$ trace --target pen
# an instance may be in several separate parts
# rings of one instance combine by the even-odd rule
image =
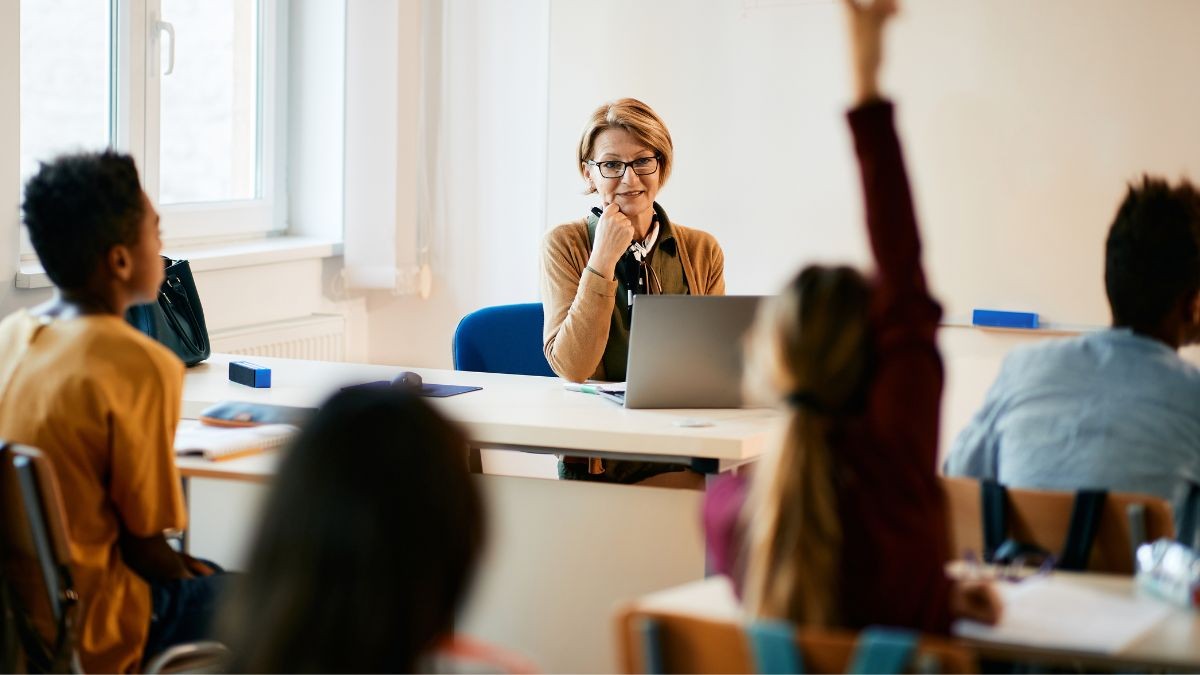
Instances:
[[[596,395],[600,395],[601,391],[599,387],[593,385],[570,383],[566,383],[562,387],[568,391],[578,392]]]

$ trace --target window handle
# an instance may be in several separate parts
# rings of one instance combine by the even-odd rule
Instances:
[[[168,59],[167,69],[163,74],[164,76],[172,74],[175,62],[175,31],[173,26],[170,22],[162,21],[157,21],[155,26],[160,36],[164,31],[167,35],[169,40]]]

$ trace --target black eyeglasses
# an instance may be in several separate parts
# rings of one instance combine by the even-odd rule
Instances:
[[[647,175],[655,173],[659,167],[659,158],[654,156],[635,159],[630,162],[626,162],[615,160],[607,160],[598,162],[593,160],[587,160],[586,165],[599,167],[601,176],[610,179],[623,177],[627,167],[631,168],[638,175]]]

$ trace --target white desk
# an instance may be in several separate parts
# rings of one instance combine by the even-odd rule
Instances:
[[[962,624],[955,626],[955,634],[982,658],[1050,665],[1119,670],[1179,669],[1191,672],[1200,671],[1200,614],[1138,595],[1131,577],[1059,572],[1037,582],[1043,584],[1010,598],[1005,618],[997,628],[967,630]],[[1061,617],[1056,621],[1051,611],[1041,611],[1047,596],[1083,592],[1097,602],[1121,605],[1151,603],[1160,614],[1129,644],[1083,647],[1080,642],[1094,641],[1095,634],[1081,634],[1082,640],[1072,640],[1070,632],[1088,632],[1088,621],[1069,616],[1072,608],[1065,608]],[[642,596],[634,604],[644,609],[691,616],[717,621],[740,622],[745,618],[726,577],[713,577]],[[1049,629],[1025,642],[1012,638],[1026,627],[1010,625],[1030,612],[1042,612],[1037,623]],[[1127,616],[1110,616],[1103,619],[1120,622]],[[1066,637],[1056,638],[1051,634],[1059,631]]]
[[[720,460],[723,469],[755,459],[764,451],[771,421],[780,418],[777,412],[765,409],[689,410],[626,410],[597,396],[564,390],[559,378],[507,375],[412,368],[428,383],[480,386],[482,390],[442,399],[428,398],[442,413],[463,426],[473,446],[541,452],[569,452],[580,455],[619,456],[623,458],[699,458]],[[196,418],[205,407],[222,400],[256,401],[280,405],[315,407],[343,386],[392,379],[403,367],[260,358],[250,360],[272,369],[272,388],[256,389],[228,381],[227,362],[241,358],[217,353],[207,362],[188,370],[184,391],[183,418]],[[685,417],[710,421],[713,426],[689,428],[676,425]]]
[[[701,494],[693,491],[484,475],[478,477],[488,505],[491,545],[462,623],[466,631],[526,653],[548,672],[606,672],[616,668],[611,617],[614,604],[654,590],[704,577],[704,550],[699,515]],[[482,390],[444,399],[427,399],[440,411],[463,427],[473,447],[633,458],[717,460],[723,469],[755,459],[764,449],[777,413],[767,410],[626,410],[597,396],[565,391],[559,379],[434,370],[412,368],[428,383],[482,386]],[[254,357],[249,360],[272,369],[272,388],[255,389],[227,381],[227,362],[241,358],[218,354],[204,364],[187,371],[182,416],[193,419],[206,407],[223,399],[314,408],[343,386],[391,379],[404,368]],[[280,457],[273,453],[219,462],[180,458],[178,464],[189,482],[192,548],[202,556],[213,550],[236,550],[232,560],[213,557],[236,567],[265,484],[275,472]],[[710,427],[684,428],[675,424],[685,417],[712,421]]]

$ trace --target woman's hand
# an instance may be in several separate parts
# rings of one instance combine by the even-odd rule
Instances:
[[[635,231],[630,219],[620,211],[616,203],[610,203],[605,208],[600,218],[596,229],[592,252],[587,265],[609,279],[614,278],[616,265],[632,243]]]
[[[967,619],[991,625],[997,624],[1003,612],[1003,603],[998,594],[990,582],[980,581],[955,581],[952,587],[950,605],[952,615],[956,618]]]
[[[882,43],[883,29],[889,18],[896,13],[898,6],[897,0],[843,0],[848,18],[855,83],[855,104],[859,105],[879,97],[878,84],[878,71],[882,61]]]

